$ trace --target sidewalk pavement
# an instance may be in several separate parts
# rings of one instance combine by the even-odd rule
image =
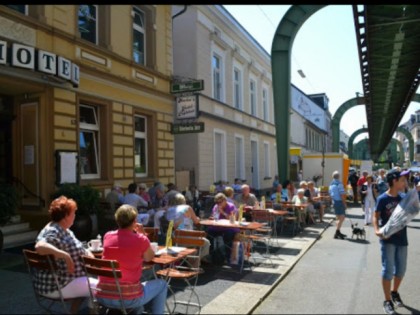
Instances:
[[[241,274],[228,266],[218,267],[211,265],[203,265],[204,272],[200,277],[196,289],[202,305],[201,314],[250,314],[258,305],[287,275],[301,258],[321,236],[326,229],[334,224],[335,216],[330,212],[325,214],[323,223],[318,223],[308,226],[301,232],[293,237],[282,234],[270,248],[272,262],[256,260],[257,264],[253,265],[251,269],[246,267]],[[0,314],[41,314],[45,312],[37,305],[31,284],[21,252],[22,248],[5,250],[0,255],[0,279],[2,279],[0,287]],[[183,300],[190,293],[186,291],[175,292],[176,298]],[[185,313],[185,307],[181,305],[176,308],[175,313]],[[168,303],[172,307],[172,298],[168,296]],[[188,313],[193,313],[198,309],[190,308]]]

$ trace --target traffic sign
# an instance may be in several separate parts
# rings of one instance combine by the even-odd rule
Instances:
[[[196,91],[204,90],[204,80],[198,80],[194,81],[187,81],[183,82],[171,83],[171,91],[170,91],[172,94],[177,93],[189,92]]]

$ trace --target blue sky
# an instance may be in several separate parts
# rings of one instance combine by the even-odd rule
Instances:
[[[356,96],[356,92],[363,93],[361,81],[360,68],[353,15],[352,5],[328,5],[317,12],[308,19],[298,32],[293,44],[292,55],[292,83],[307,94],[326,93],[330,101],[329,106],[330,111],[333,115],[340,105],[346,101]],[[290,5],[223,5],[247,31],[271,54],[271,47],[274,34],[279,22],[290,7]],[[340,128],[350,136],[355,131],[367,125],[365,107],[361,105],[348,110],[342,119]],[[412,102],[408,108],[401,123],[405,122],[409,119],[410,115],[420,108],[419,103]],[[367,133],[357,136],[356,142],[366,137]],[[298,73],[300,68],[307,78],[302,78]]]

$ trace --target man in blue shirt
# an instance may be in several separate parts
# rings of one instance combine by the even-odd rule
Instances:
[[[384,312],[387,314],[397,314],[394,309],[394,305],[398,307],[403,306],[403,303],[398,292],[399,287],[405,274],[407,262],[407,252],[408,246],[407,231],[407,227],[392,235],[388,238],[384,239],[380,231],[380,227],[384,226],[388,221],[392,213],[399,203],[402,198],[400,192],[404,190],[406,185],[406,180],[398,170],[392,170],[388,172],[386,177],[389,188],[386,192],[378,197],[376,207],[375,214],[373,218],[373,223],[375,234],[380,237],[382,269],[382,285],[385,298],[383,305]],[[393,286],[391,291],[391,281]]]
[[[334,171],[332,175],[333,179],[329,187],[329,193],[333,201],[333,205],[337,220],[336,232],[334,236],[335,239],[343,239],[347,236],[340,232],[341,227],[345,218],[345,211],[347,207],[346,202],[346,192],[342,183],[339,179],[341,174],[337,171]]]

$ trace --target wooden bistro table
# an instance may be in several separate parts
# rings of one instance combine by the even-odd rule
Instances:
[[[230,223],[230,221],[226,219],[221,219],[217,220],[211,219],[203,219],[205,220],[200,220],[200,225],[203,226],[209,227],[234,228],[239,228],[241,232],[242,232],[246,234],[250,234],[252,233],[263,226],[265,224],[258,222],[244,222],[246,221],[241,222],[241,224],[237,221],[234,222],[236,223]],[[250,253],[252,248],[248,248],[244,253],[244,260],[246,255],[249,259],[249,255],[245,253]],[[243,266],[244,261],[242,261],[240,269],[240,272],[242,272]]]
[[[277,219],[283,217],[287,216],[290,213],[286,210],[275,210],[271,208],[261,209],[257,208],[252,210],[253,211],[257,211],[264,210],[269,212],[274,218],[274,220],[272,220],[273,226],[272,225],[273,231],[273,237],[277,238]]]

